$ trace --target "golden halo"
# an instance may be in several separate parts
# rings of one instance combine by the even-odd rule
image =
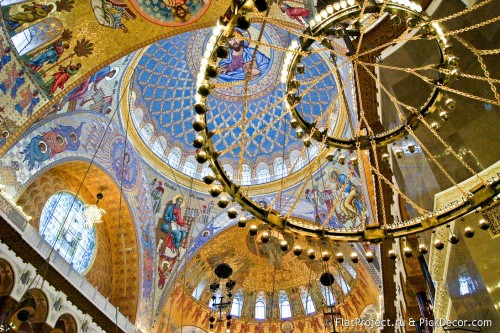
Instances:
[[[184,207],[185,205],[185,201],[184,197],[180,194],[176,195],[175,195],[172,200],[172,202],[175,206],[175,204],[177,200],[177,199],[181,198],[182,200],[181,207]]]
[[[328,172],[329,178],[332,180],[336,181],[336,177],[335,179],[332,175],[334,172],[338,175],[342,174],[341,173],[339,169],[337,168],[331,168]]]

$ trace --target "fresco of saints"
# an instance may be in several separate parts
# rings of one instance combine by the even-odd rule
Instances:
[[[37,90],[31,91],[31,89],[28,85],[20,94],[22,98],[22,99],[18,101],[14,108],[22,115],[26,109],[26,114],[27,116],[31,116],[36,105],[40,102],[40,98]]]
[[[167,7],[171,8],[173,17],[175,21],[179,23],[183,23],[188,22],[191,18],[191,12],[189,8],[186,4],[186,0],[163,0],[163,2]]]
[[[152,184],[153,188],[151,192],[151,197],[153,201],[153,214],[154,214],[158,213],[160,209],[161,199],[165,191],[161,181],[158,182],[158,186],[155,187],[156,183],[156,177]]]
[[[280,7],[281,12],[285,13],[289,18],[298,22],[302,25],[307,25],[309,21],[312,17],[311,18],[311,13],[308,9],[300,7],[293,7],[285,3],[283,3]]]
[[[81,67],[80,62],[76,65],[71,65],[70,63],[67,67],[61,66],[59,67],[59,71],[52,75],[52,78],[44,85],[44,89],[48,92],[49,95],[53,95],[58,88],[64,89],[64,86],[70,77],[74,76],[78,72]]]
[[[167,203],[166,207],[160,222],[161,224],[160,229],[163,236],[158,245],[158,249],[165,247],[173,251],[179,255],[182,241],[187,237],[187,227],[186,223],[182,217],[182,212],[181,208],[184,204],[184,200],[182,196],[178,195],[177,194],[171,202]]]
[[[84,122],[82,122],[77,129],[71,126],[60,125],[46,132],[42,132],[42,135],[38,135],[32,138],[29,144],[21,153],[25,155],[24,160],[28,162],[28,169],[32,170],[36,163],[40,163],[48,160],[58,154],[67,150],[74,151],[78,150],[80,143],[80,135]]]
[[[91,5],[96,19],[100,25],[115,29],[120,29],[124,32],[128,32],[128,30],[122,22],[122,17],[125,17],[127,19],[135,19],[136,17],[133,11],[129,8],[124,0],[90,0]]]
[[[54,43],[50,48],[39,54],[30,61],[28,63],[31,68],[36,73],[45,63],[52,64],[56,63],[59,59],[66,49],[69,49],[69,44],[64,44],[60,41]]]
[[[355,185],[349,180],[347,175],[340,173],[336,170],[332,170],[330,175],[332,180],[336,183],[337,187],[339,190],[344,186],[344,193],[343,198],[340,204],[342,212],[349,218],[354,218],[363,212],[363,205],[359,199],[360,191],[356,185]]]
[[[241,39],[243,36],[243,31],[236,29],[235,30],[232,37],[228,41],[228,46],[230,50],[228,58],[222,59],[219,63],[219,78],[224,81],[229,82],[244,80],[247,72],[251,68],[251,78],[256,78],[266,70],[270,64],[270,59],[258,50],[257,53],[252,66],[251,66],[253,53],[255,49],[250,47],[248,42]]]
[[[11,91],[10,95],[13,100],[15,98],[20,87],[23,86],[26,81],[23,76],[24,72],[23,68],[17,71],[15,64],[8,73],[5,78],[0,84],[0,90],[3,94],[7,94],[9,90]]]
[[[117,154],[116,158],[112,162],[113,168],[119,177],[123,182],[129,183],[133,183],[135,176],[136,168],[134,168],[132,159],[129,152],[125,151],[123,154],[123,150],[121,153]]]
[[[36,21],[44,18],[48,16],[55,8],[53,4],[38,4],[34,2],[30,4],[23,4],[21,7],[23,11],[18,13],[9,15],[6,19],[7,26],[10,30],[14,30],[26,23],[32,23]]]
[[[11,48],[9,47],[7,47],[4,49],[1,42],[0,43],[0,70],[7,64],[11,61],[11,56],[10,51],[11,53]]]

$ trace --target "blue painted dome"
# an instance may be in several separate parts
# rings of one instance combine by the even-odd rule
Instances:
[[[245,146],[243,155],[244,163],[250,167],[253,181],[262,165],[267,165],[271,173],[269,180],[279,179],[282,175],[273,174],[273,163],[280,158],[289,170],[293,164],[289,156],[297,156],[303,145],[290,127],[290,117],[287,113],[284,102],[285,87],[280,81],[284,54],[279,48],[287,48],[291,40],[290,33],[275,26],[267,25],[260,44],[256,52],[253,77],[249,81],[246,94],[243,68],[254,52],[256,44],[239,41],[244,53],[240,58],[231,55],[219,61],[220,75],[214,82],[216,86],[207,100],[209,111],[207,115],[207,127],[217,132],[214,141],[217,149],[224,153],[219,160],[230,169],[238,170],[240,147],[236,145],[241,142],[244,133]],[[155,138],[164,137],[164,141],[152,150],[164,160],[170,161],[169,152],[174,149],[182,151],[182,157],[175,159],[179,164],[174,166],[183,171],[182,164],[195,154],[192,143],[196,133],[192,128],[196,90],[196,79],[205,46],[211,34],[211,29],[201,29],[165,39],[148,47],[137,62],[131,86],[135,95],[130,106],[131,110],[142,109],[143,119],[135,121],[145,142],[150,145]],[[330,74],[316,84],[303,98],[300,105],[306,118],[313,119],[324,113],[337,93],[335,78]],[[324,55],[317,53],[305,58],[303,64],[309,68],[303,78],[305,83],[331,70],[331,64]],[[256,40],[260,30],[260,24],[254,24],[248,31],[234,33]],[[318,149],[314,149],[313,154],[317,154]],[[246,118],[246,125],[241,124]],[[336,121],[335,115],[331,118]]]

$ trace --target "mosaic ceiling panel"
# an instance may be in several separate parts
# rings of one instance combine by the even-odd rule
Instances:
[[[253,77],[249,80],[246,97],[247,106],[246,119],[252,119],[247,123],[244,134],[241,125],[245,112],[245,83],[244,68],[249,64],[256,46],[237,38],[244,37],[258,36],[261,25],[255,24],[247,31],[237,31],[228,43],[231,49],[229,57],[219,61],[220,73],[216,81],[216,87],[208,100],[209,112],[208,127],[222,131],[215,141],[217,148],[221,151],[243,139],[247,141],[244,156],[245,160],[252,160],[258,157],[270,165],[275,158],[288,155],[294,149],[301,149],[302,145],[294,138],[289,126],[289,116],[284,114],[286,110],[283,102],[284,90],[279,78],[283,60],[283,52],[265,45],[270,44],[280,47],[286,47],[290,41],[290,34],[281,28],[267,25],[262,39],[263,45],[259,45],[255,58]],[[186,150],[194,152],[191,144],[196,134],[192,128],[194,97],[196,93],[196,80],[203,51],[211,32],[208,28],[187,33],[158,42],[149,47],[138,62],[134,75],[132,87],[137,96],[134,105],[130,105],[130,109],[141,108],[144,112],[144,122],[153,123],[155,136],[164,136],[170,144],[184,146]],[[301,103],[306,117],[315,118],[319,116],[338,92],[335,78],[331,75],[321,79],[314,91],[306,93]],[[304,77],[305,82],[313,80],[321,73],[325,72],[332,64],[325,55],[315,54],[305,59],[304,65],[311,69]],[[222,157],[231,164],[236,164],[241,148],[234,148]],[[332,118],[334,125],[339,116],[335,112]],[[233,57],[233,53],[235,49],[243,50]],[[149,138],[143,138],[146,143]]]
[[[211,1],[209,0],[182,0],[178,1],[174,0],[130,0],[135,9],[146,19],[157,24],[165,26],[180,26],[192,23],[201,17],[206,11],[210,5]]]

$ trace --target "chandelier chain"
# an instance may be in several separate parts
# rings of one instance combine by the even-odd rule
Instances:
[[[447,144],[444,140],[437,132],[424,118],[421,114],[418,114],[418,118],[431,132],[441,143],[445,146],[446,150],[450,151],[465,168],[474,176],[478,177],[485,186],[488,183],[472,169],[455,151],[451,146]],[[393,103],[401,121],[404,117],[399,107],[400,105],[415,113],[418,113],[417,109],[411,106],[405,104],[396,99],[394,95],[390,93],[387,89],[376,76],[367,69],[365,65],[361,64],[367,71],[382,89],[386,93]],[[458,187],[458,186],[451,177],[442,166],[421,142],[417,137],[412,129],[409,133],[415,138],[419,144],[428,154],[453,184]],[[406,124],[405,127],[407,128],[411,127]],[[466,194],[462,192],[464,195]]]
[[[476,57],[482,69],[486,79],[489,84],[492,91],[496,99],[498,104],[500,104],[500,98],[493,82],[490,81],[490,74],[483,60],[483,59],[474,46],[469,43],[459,36],[454,36],[455,39],[459,41],[459,42],[470,50]]]
[[[428,155],[443,173],[453,185],[457,187],[464,197],[466,196],[462,189],[458,185],[455,181],[438,161],[435,157],[427,148],[415,134],[411,127],[407,123],[403,126],[405,126],[408,131],[414,138],[421,147]],[[379,79],[372,74],[363,64],[361,64],[378,84],[382,89],[388,96],[393,103],[399,115],[400,119],[405,119],[400,109],[400,106],[403,106],[416,113],[416,109],[401,102],[396,99],[393,94],[390,93],[385,86],[381,83]]]
[[[481,2],[480,2],[464,10],[448,16],[438,19],[432,21],[438,23],[444,22],[458,17],[459,17],[475,10],[491,2],[493,0],[486,0]]]

